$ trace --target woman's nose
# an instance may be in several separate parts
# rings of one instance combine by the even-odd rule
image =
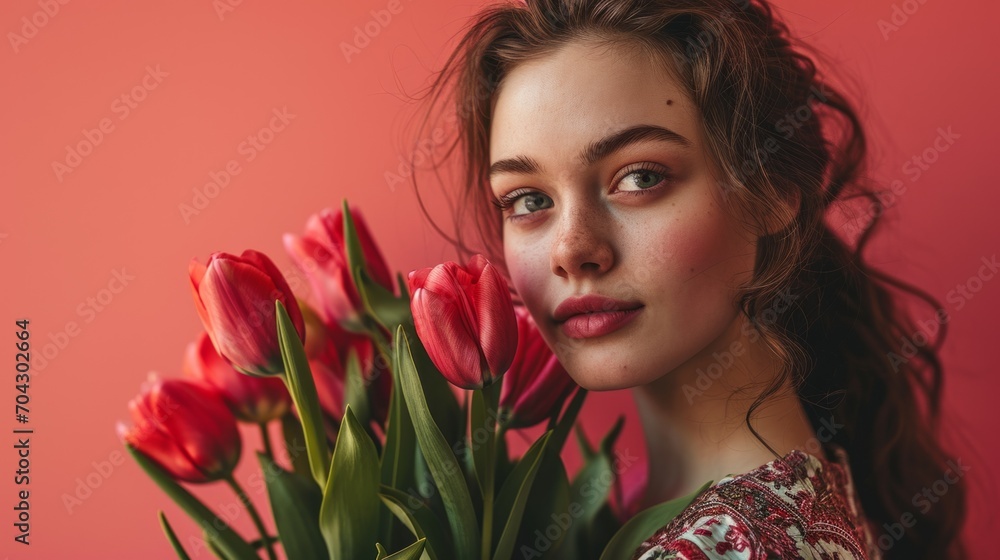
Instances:
[[[604,273],[612,267],[614,260],[614,251],[610,231],[613,226],[610,217],[592,209],[580,208],[563,212],[551,253],[551,268],[555,274],[564,277]]]

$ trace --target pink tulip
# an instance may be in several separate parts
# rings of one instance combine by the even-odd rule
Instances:
[[[344,223],[342,210],[325,209],[307,219],[305,233],[300,237],[286,233],[283,240],[287,252],[307,277],[320,304],[318,312],[327,324],[355,324],[359,323],[362,304],[348,266],[343,230]],[[393,277],[388,268],[382,255],[359,212],[352,208],[351,214],[364,256],[367,269],[373,280],[390,291],[394,291]]]
[[[195,342],[190,343],[187,348],[183,369],[189,377],[200,380],[217,389],[237,419],[244,422],[259,424],[279,418],[289,410],[292,402],[284,382],[279,378],[250,376],[237,371],[219,355],[212,343],[208,333],[203,331]]]
[[[503,278],[484,256],[476,254],[465,268],[453,262],[447,262],[434,267],[410,272],[408,276],[409,289],[412,293],[411,310],[417,334],[434,364],[452,384],[465,389],[477,389],[491,384],[508,370],[512,362],[518,343],[517,323],[509,290]]]
[[[148,456],[178,480],[195,483],[209,482],[229,477],[240,459],[241,440],[235,419],[216,390],[200,382],[182,379],[161,380],[153,376],[143,386],[140,395],[128,402],[134,426],[130,429],[119,421],[117,428],[119,438]]]
[[[500,406],[510,413],[508,425],[513,428],[524,428],[536,425],[549,418],[555,409],[560,408],[564,400],[577,386],[547,345],[539,332],[534,320],[524,307],[518,306],[515,310],[518,328],[518,344],[512,365],[504,377],[504,382],[501,389]]]
[[[267,256],[254,250],[246,250],[239,257],[221,252],[212,253],[207,265],[202,265],[193,258],[189,266],[190,282],[197,310],[205,328],[218,352],[237,370],[248,375],[263,376],[281,374],[284,370],[278,338],[275,313],[275,300],[281,300],[299,337],[304,340],[305,332],[303,321],[295,297],[281,273]]]

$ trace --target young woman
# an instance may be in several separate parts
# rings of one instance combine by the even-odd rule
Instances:
[[[424,128],[435,122],[437,106],[457,127],[456,145],[461,151],[465,192],[456,219],[475,225],[486,255],[506,273],[516,300],[527,308],[554,352],[578,384],[590,390],[632,389],[650,453],[648,485],[632,511],[692,493],[709,479],[717,482],[634,552],[634,558],[959,558],[963,553],[959,536],[965,513],[965,489],[959,482],[930,507],[919,507],[913,496],[956,464],[937,441],[942,375],[936,344],[906,345],[920,330],[894,299],[893,287],[936,305],[932,297],[867,265],[861,254],[882,211],[879,197],[862,183],[866,160],[865,134],[853,107],[793,42],[766,2],[727,0],[532,0],[488,6],[476,17],[431,88]],[[870,205],[853,227],[833,227],[825,220],[836,203],[861,196]],[[458,248],[469,252],[459,228]]]

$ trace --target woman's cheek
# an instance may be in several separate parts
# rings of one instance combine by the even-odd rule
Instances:
[[[505,237],[505,259],[514,289],[516,290],[530,312],[535,315],[546,303],[544,299],[544,292],[546,284],[549,280],[548,275],[548,255],[540,246],[514,241],[508,243]]]

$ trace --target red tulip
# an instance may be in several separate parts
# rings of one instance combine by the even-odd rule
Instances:
[[[491,384],[506,372],[512,363],[518,342],[517,324],[511,297],[504,279],[484,256],[476,254],[465,268],[453,262],[446,262],[435,267],[409,272],[408,277],[409,288],[412,294],[411,309],[417,334],[434,364],[452,384],[465,389],[477,389]]]
[[[518,327],[518,344],[512,365],[504,377],[504,382],[501,390],[500,407],[510,413],[509,426],[513,428],[522,428],[534,426],[550,417],[577,385],[569,375],[547,345],[541,335],[534,320],[524,307],[518,306],[515,310]]]
[[[240,459],[241,441],[235,418],[215,390],[200,382],[182,379],[161,380],[152,375],[150,381],[143,385],[140,395],[128,402],[134,424],[130,430],[120,421],[116,429],[121,440],[142,452],[156,462],[176,479],[194,483],[209,482],[229,477]]]
[[[320,304],[318,312],[327,324],[358,324],[362,310],[362,304],[349,269],[343,231],[344,223],[342,210],[325,209],[308,219],[304,235],[300,237],[286,233],[283,240],[287,252],[307,277]],[[361,215],[357,210],[351,209],[351,214],[364,256],[367,270],[373,280],[390,291],[394,291],[393,278]]]
[[[319,400],[323,418],[325,431],[329,439],[336,441],[340,422],[343,417],[344,385],[344,371],[337,365],[331,365],[310,359],[310,365]]]
[[[284,370],[278,338],[275,313],[275,300],[281,300],[299,337],[304,340],[305,332],[303,321],[295,297],[281,273],[267,256],[254,250],[246,250],[239,257],[221,252],[212,253],[207,265],[202,265],[193,258],[189,266],[190,283],[198,313],[217,351],[237,370],[248,375],[263,376],[281,374]]]
[[[311,365],[320,364],[320,369],[313,368],[313,376],[316,383],[324,413],[338,423],[343,416],[343,386],[346,375],[346,362],[349,351],[353,350],[357,355],[366,386],[373,417],[382,425],[386,420],[392,385],[391,372],[375,363],[373,342],[366,336],[350,332],[336,325],[324,325],[318,315],[307,306],[302,305],[302,312],[306,326],[308,342],[306,346],[306,353]]]
[[[186,374],[216,388],[230,409],[239,421],[260,424],[279,418],[290,409],[292,401],[283,380],[273,377],[259,377],[247,375],[237,371],[218,354],[207,333],[203,331],[195,342],[190,343],[187,348],[183,369]]]

